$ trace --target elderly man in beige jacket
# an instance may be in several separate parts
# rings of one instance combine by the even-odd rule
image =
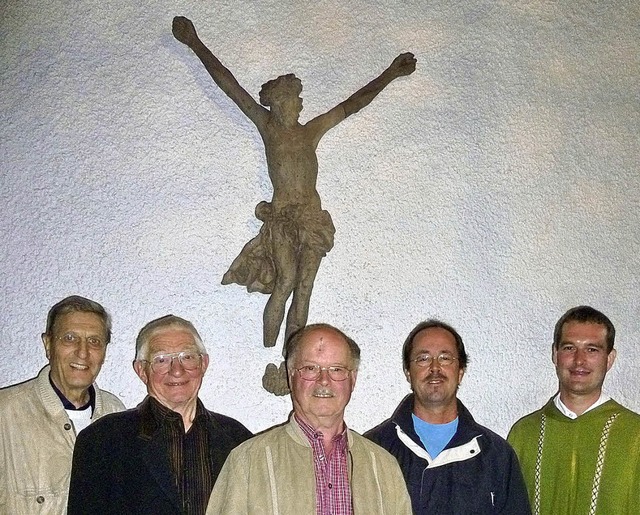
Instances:
[[[231,452],[214,487],[207,511],[208,515],[263,514],[298,515],[302,514],[411,515],[411,505],[403,477],[395,458],[385,450],[345,426],[344,411],[355,385],[360,357],[360,350],[356,343],[341,331],[327,324],[314,324],[306,327],[293,334],[286,344],[286,362],[293,404],[293,413],[288,422],[267,431],[245,442]]]
[[[111,336],[111,319],[103,307],[96,302],[79,296],[71,296],[60,301],[50,309],[42,339],[49,362],[36,377],[25,382],[0,389],[0,514],[63,515],[66,511],[73,450],[77,433],[103,415],[125,409],[123,403],[110,393],[99,389],[94,382],[105,359],[106,348]]]

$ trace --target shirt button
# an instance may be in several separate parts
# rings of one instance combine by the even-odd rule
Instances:
[[[36,501],[39,504],[43,504],[45,500],[43,496],[37,496]]]
[[[70,430],[71,428],[71,424],[69,423],[65,423],[63,427],[64,427],[65,430]]]

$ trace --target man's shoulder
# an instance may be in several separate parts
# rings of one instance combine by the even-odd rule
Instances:
[[[396,436],[396,425],[390,417],[371,429],[370,429],[363,433],[364,437],[378,444]]]
[[[140,409],[137,407],[120,411],[109,413],[97,419],[79,433],[78,438],[93,438],[97,437],[107,439],[113,439],[122,438],[124,434],[136,431],[139,426],[140,418]]]
[[[615,420],[620,422],[619,426],[627,435],[627,437],[633,437],[640,438],[640,414],[637,413],[619,403],[614,400],[610,400],[597,409],[602,408],[604,415],[608,418],[615,416]]]
[[[515,454],[515,452],[511,444],[503,437],[491,429],[476,422],[474,422],[472,427],[474,431],[473,432],[480,435],[478,442],[483,451],[488,453],[488,456],[494,455],[497,459],[507,459]]]
[[[22,382],[10,385],[0,388],[0,404],[4,405],[8,403],[19,402],[24,395],[36,388],[37,384],[37,375],[36,377],[30,378]]]
[[[240,422],[232,417],[208,410],[206,410],[212,427],[214,431],[222,431],[232,436],[236,440],[244,441],[254,435]]]
[[[532,442],[531,437],[539,433],[542,421],[543,415],[548,414],[555,410],[559,416],[560,414],[553,404],[552,399],[540,408],[523,416],[512,425],[507,437],[507,442],[511,445],[515,447],[526,442]]]
[[[259,453],[268,447],[272,447],[278,445],[282,445],[295,444],[294,440],[287,434],[287,429],[288,422],[269,428],[255,435],[250,436],[231,451],[230,460],[233,455],[233,459],[245,459],[254,454]]]
[[[125,406],[121,400],[114,394],[106,390],[101,389],[95,384],[96,395],[100,398],[100,402],[105,413],[109,413],[126,410]]]
[[[363,435],[361,435],[353,430],[349,430],[350,436],[352,440],[352,448],[356,448],[360,446],[367,450],[369,452],[382,456],[386,459],[387,457],[392,459],[395,463],[395,458],[384,448],[376,442],[376,441],[369,437],[368,432]]]

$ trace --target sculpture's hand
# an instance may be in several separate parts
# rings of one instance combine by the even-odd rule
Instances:
[[[414,54],[408,52],[398,55],[394,60],[390,66],[389,69],[394,75],[398,77],[400,76],[409,75],[415,71],[416,65],[416,59]]]
[[[175,38],[186,45],[191,47],[193,43],[198,42],[198,37],[193,23],[185,17],[177,16],[173,18],[172,31]]]

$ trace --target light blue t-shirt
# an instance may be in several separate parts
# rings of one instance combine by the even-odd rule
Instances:
[[[443,424],[432,424],[424,421],[412,413],[414,428],[425,448],[431,457],[434,458],[443,450],[457,431],[458,423],[458,416],[451,422]]]

